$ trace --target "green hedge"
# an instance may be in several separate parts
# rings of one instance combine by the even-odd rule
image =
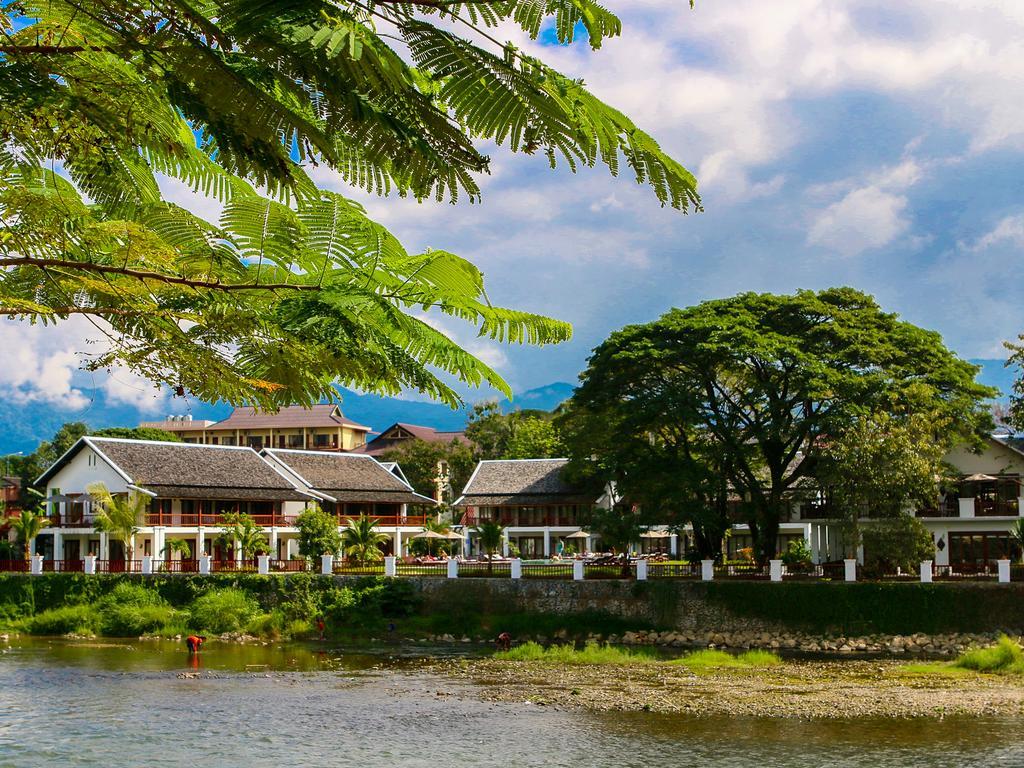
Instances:
[[[710,604],[722,606],[734,615],[781,623],[796,629],[815,632],[838,632],[846,634],[894,634],[963,632],[1019,631],[1024,628],[1024,585],[971,583],[956,584],[886,583],[805,583],[723,582],[692,585],[702,591]]]

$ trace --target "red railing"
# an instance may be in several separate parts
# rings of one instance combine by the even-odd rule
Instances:
[[[183,514],[170,512],[166,513],[158,512],[156,513],[147,513],[145,517],[145,524],[149,525],[190,527],[197,526],[224,527],[227,523],[224,513]],[[250,515],[256,525],[263,527],[282,526],[293,526],[297,515],[291,514],[275,513],[273,514],[260,514]]]
[[[142,560],[133,560],[129,561],[123,560],[98,560],[96,562],[96,571],[99,573],[141,573],[142,567]]]
[[[253,560],[248,560],[238,561],[231,559],[229,560],[211,560],[211,572],[253,572],[257,571],[257,562]]]
[[[429,516],[423,515],[367,515],[381,527],[408,526],[423,526],[427,521]],[[359,515],[338,514],[339,525],[344,526],[348,526],[350,521],[359,520]]]
[[[154,567],[155,571],[167,573],[198,573],[198,560],[190,559],[183,559],[181,560],[164,560],[157,563]]]
[[[271,571],[282,572],[304,572],[310,570],[310,566],[308,561],[304,559],[288,559],[284,560],[271,560],[269,566]]]
[[[482,516],[477,513],[468,513],[462,518],[462,523],[467,526],[475,526],[484,521],[495,521],[506,527],[546,527],[550,526],[565,527],[577,527],[581,525],[577,515],[553,513],[539,516],[531,515],[523,519],[517,514],[512,513],[502,514],[495,516]]]
[[[345,560],[335,560],[333,566],[333,573],[340,575],[375,576],[382,576],[384,573],[384,565],[382,561],[372,563],[360,564]]]
[[[0,560],[0,571],[5,572],[30,572],[30,561],[19,559],[17,560]]]

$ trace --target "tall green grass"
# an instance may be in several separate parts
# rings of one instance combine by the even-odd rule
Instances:
[[[715,649],[707,649],[693,652],[670,662],[671,664],[684,666],[695,672],[725,668],[732,669],[740,669],[763,668],[776,666],[782,663],[780,657],[774,653],[762,650],[752,650],[736,655]]]
[[[548,664],[575,665],[627,665],[661,663],[684,666],[696,672],[721,668],[736,669],[764,668],[781,664],[781,659],[775,654],[767,651],[753,650],[737,655],[718,650],[699,650],[677,659],[663,660],[652,649],[642,648],[632,649],[589,642],[580,649],[570,645],[554,645],[546,648],[534,642],[528,642],[506,651],[496,653],[493,658],[499,660],[537,662]]]
[[[953,666],[960,668],[989,673],[1016,674],[1024,674],[1024,651],[1018,643],[1003,634],[995,645],[984,648],[971,649],[964,653],[953,662]]]

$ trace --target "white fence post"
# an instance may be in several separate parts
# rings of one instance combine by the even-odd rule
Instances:
[[[1001,583],[1010,583],[1010,560],[1006,559],[1001,559],[997,561],[998,573],[998,581]]]
[[[849,558],[844,560],[844,578],[846,582],[855,582],[857,579],[857,560],[854,558]]]
[[[321,554],[321,575],[333,575],[333,554]]]
[[[447,579],[457,579],[458,577],[459,565],[457,560],[453,559],[449,559],[447,562]]]
[[[31,575],[41,575],[43,571],[43,555],[33,555],[31,558]]]
[[[204,575],[209,575],[211,572],[211,556],[206,554],[201,554],[198,559],[199,574]]]
[[[258,573],[264,575],[269,575],[269,570],[270,556],[267,554],[257,556],[258,568]]]
[[[933,572],[932,568],[933,564],[933,560],[926,560],[921,562],[920,567],[920,579],[921,583],[932,583]]]
[[[396,564],[397,558],[394,556],[386,556],[384,560],[384,573],[385,577],[395,577],[397,574],[397,569]]]
[[[84,574],[96,574],[96,561],[97,559],[95,555],[86,555],[84,559],[83,570]]]
[[[580,581],[584,580],[584,565],[583,561],[575,560],[577,561],[573,561],[573,580]]]
[[[701,577],[703,581],[712,581],[714,577],[714,560],[701,560]]]
[[[514,558],[510,563],[511,579],[522,579],[522,560],[519,558]]]
[[[636,562],[636,580],[648,580],[648,563],[646,559],[641,559]]]
[[[782,582],[782,560],[774,559],[769,561],[770,569],[770,581],[775,582]]]
[[[153,571],[153,559],[151,555],[143,555],[141,561],[141,573],[144,575],[152,575]]]

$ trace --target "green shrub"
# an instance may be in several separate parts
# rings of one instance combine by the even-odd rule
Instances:
[[[197,598],[191,606],[191,625],[197,630],[218,634],[242,630],[255,618],[259,611],[259,605],[248,593],[233,587],[209,591]]]
[[[61,635],[71,633],[85,634],[98,632],[99,628],[99,617],[97,613],[90,605],[69,605],[44,611],[25,620],[24,627],[27,632],[34,635]]]
[[[502,660],[517,661],[532,661],[563,665],[622,665],[655,662],[657,656],[649,649],[629,649],[589,642],[583,648],[578,649],[571,645],[554,645],[546,648],[532,641],[521,644],[505,652],[495,653],[494,658]]]
[[[781,556],[781,560],[786,566],[793,567],[809,565],[812,560],[812,553],[804,539],[802,538],[790,541],[785,552]]]
[[[715,649],[706,649],[692,652],[670,663],[686,666],[692,671],[700,671],[727,668],[735,669],[752,668],[761,668],[781,664],[781,659],[775,654],[768,651],[758,650],[747,651],[737,656],[724,651]]]
[[[1024,674],[1024,651],[1019,644],[1003,634],[995,645],[984,648],[971,649],[960,656],[954,663],[956,667],[983,672],[1006,672],[1020,674]]]
[[[170,626],[175,623],[176,612],[167,605],[128,605],[114,605],[102,610],[100,627],[103,635],[114,637],[133,637],[141,635],[166,633]]]

